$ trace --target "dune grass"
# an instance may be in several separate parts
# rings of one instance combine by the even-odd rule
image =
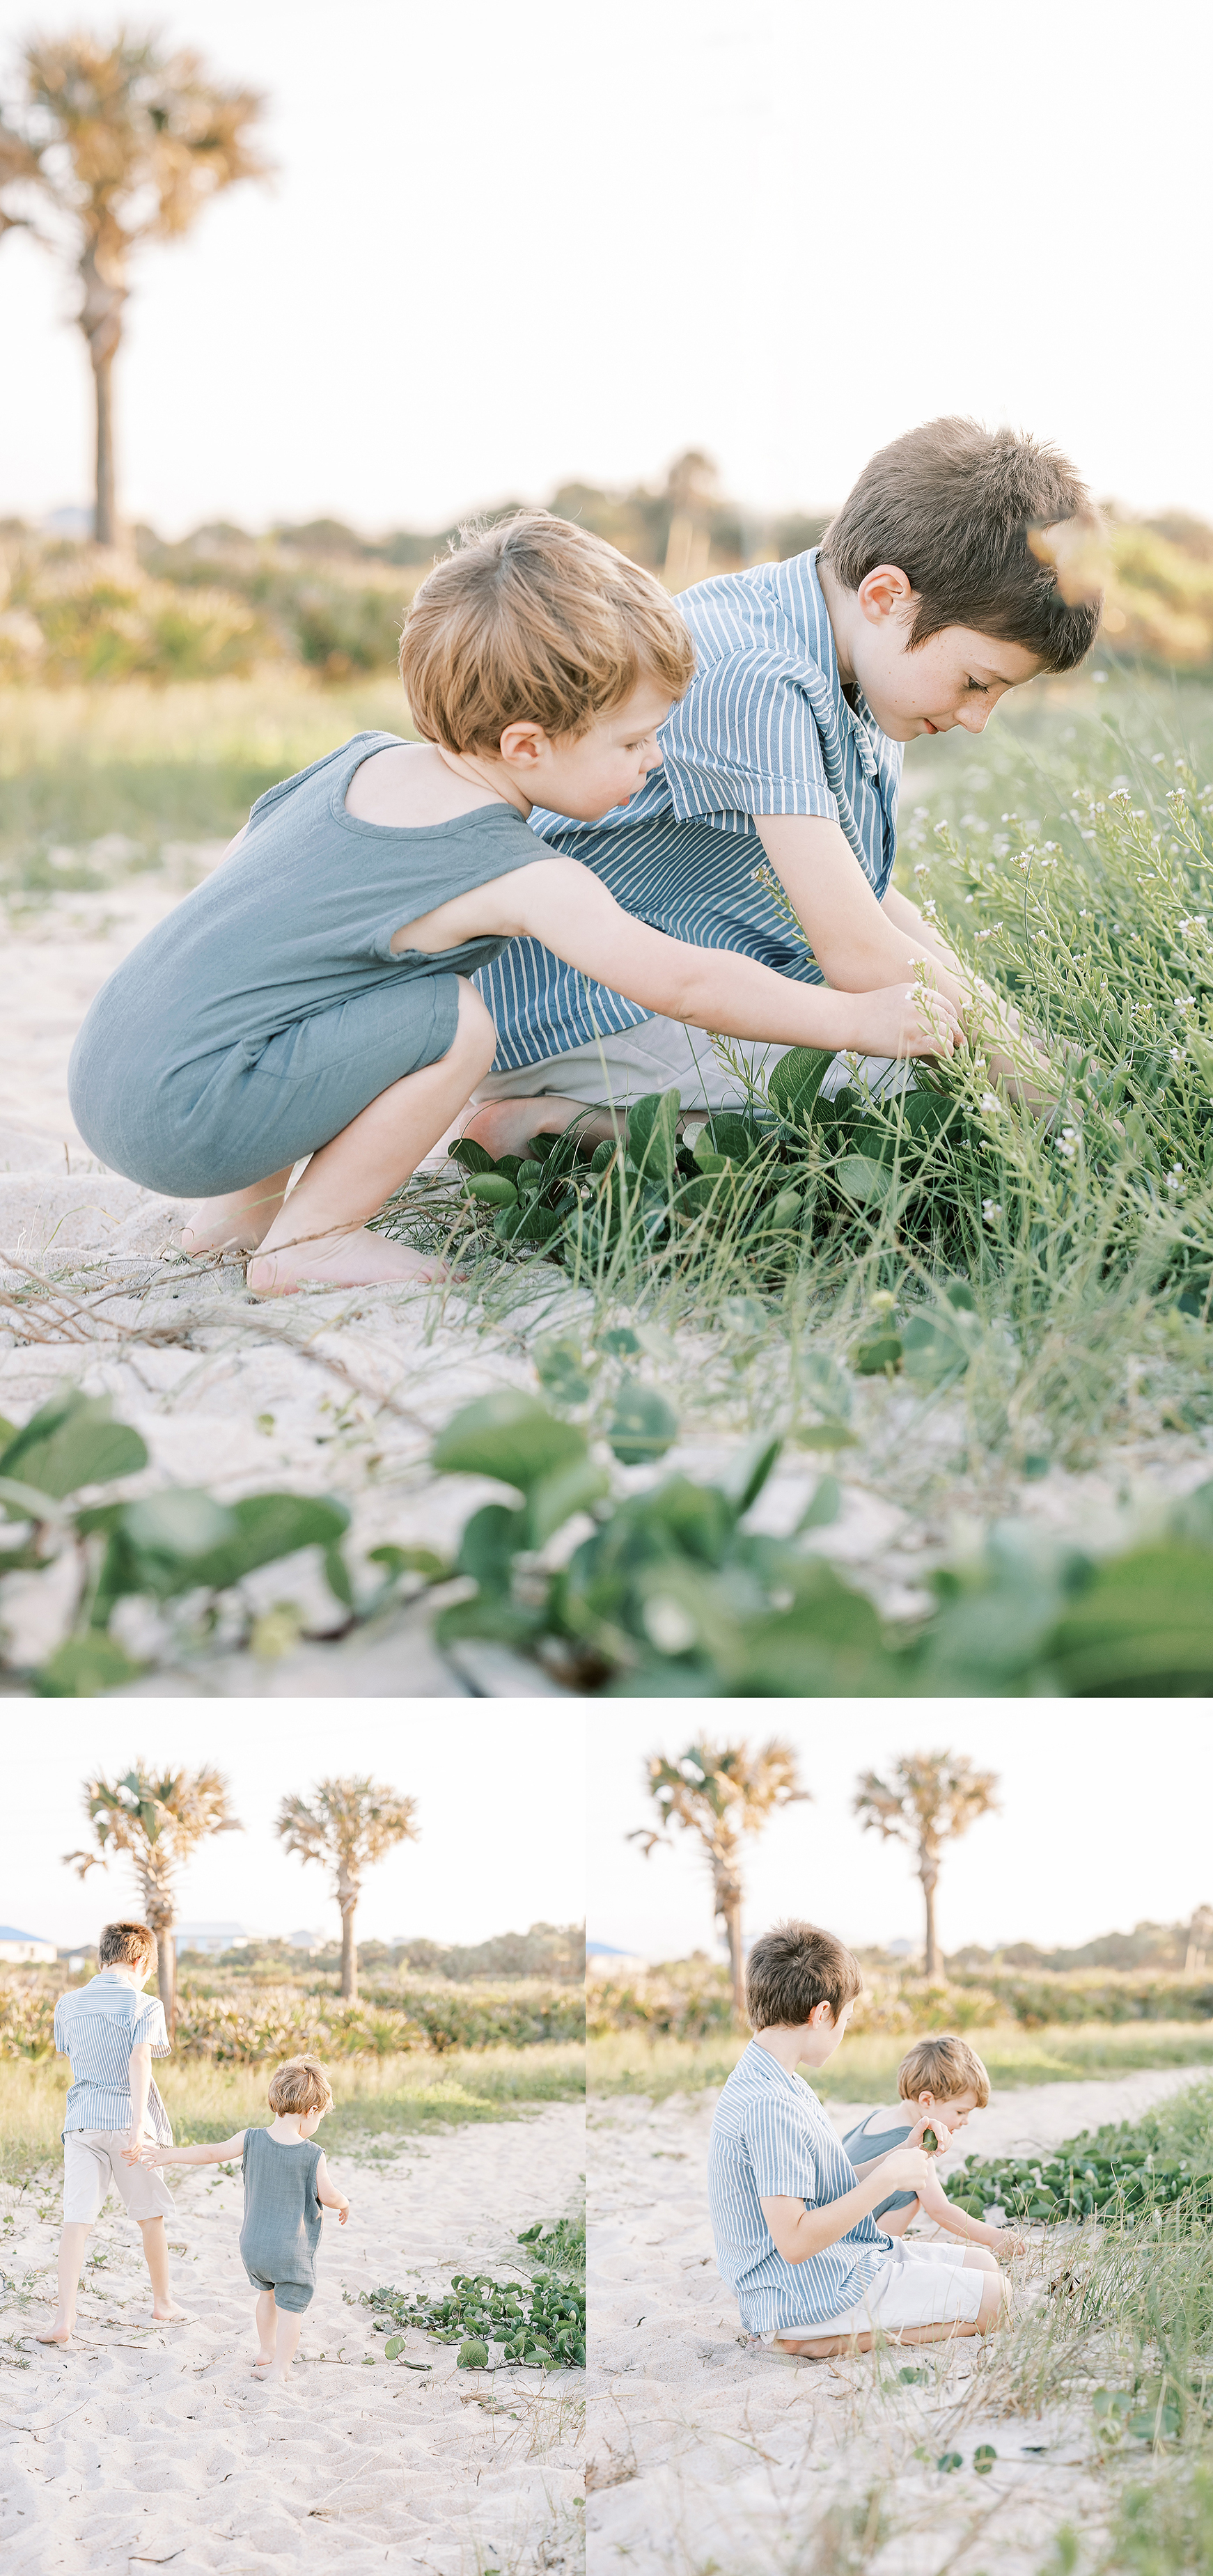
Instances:
[[[584,2093],[584,2051],[577,2043],[392,2057],[329,2067],[335,2106],[324,2123],[323,2142],[329,2153],[391,2154],[397,2138],[473,2122],[518,2118],[547,2103],[581,2099]],[[0,2060],[0,2180],[24,2184],[58,2163],[68,2072],[58,2063]],[[190,2063],[155,2074],[179,2144],[219,2140],[250,2123],[264,2124],[270,2116],[265,2093],[272,2068]]]
[[[1050,2026],[1037,2031],[997,2027],[971,2033],[996,2090],[1115,2075],[1138,2070],[1213,2063],[1213,2024],[1151,2023]],[[588,2086],[591,2100],[632,2093],[657,2101],[722,2085],[748,2043],[748,2034],[724,2033],[693,2042],[662,2036],[651,2041],[638,2031],[591,2040],[588,2050]],[[823,2097],[851,2101],[879,2101],[895,2097],[895,2072],[905,2052],[904,2034],[873,2034],[846,2039],[837,2056],[813,2076],[813,2089]]]

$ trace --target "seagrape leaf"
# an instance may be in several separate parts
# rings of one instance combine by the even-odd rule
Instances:
[[[772,1230],[783,1231],[798,1228],[801,1218],[803,1203],[800,1193],[791,1187],[779,1193],[768,1212],[767,1221]]]
[[[869,1376],[900,1368],[903,1352],[902,1336],[897,1332],[886,1330],[868,1338],[857,1346],[850,1356],[852,1368],[857,1375]]]
[[[760,1149],[762,1140],[756,1127],[740,1112],[718,1111],[713,1113],[702,1133],[701,1141],[709,1151],[723,1155],[732,1162],[745,1163]]]
[[[494,1158],[475,1139],[461,1138],[450,1149],[450,1159],[470,1174],[492,1174],[496,1168]]]
[[[8,1443],[0,1457],[0,1473],[58,1499],[89,1485],[136,1472],[147,1463],[147,1450],[137,1431],[113,1421],[110,1397],[89,1397],[72,1387],[50,1399]]]
[[[471,1473],[494,1477],[526,1494],[544,1476],[588,1454],[585,1432],[555,1417],[537,1399],[518,1390],[502,1389],[461,1409],[439,1435],[431,1460],[437,1471]]]
[[[798,1125],[811,1112],[832,1057],[828,1050],[793,1047],[772,1067],[767,1086],[770,1106],[785,1121]]]
[[[602,1333],[600,1337],[601,1348],[613,1357],[628,1357],[638,1352],[641,1346],[636,1332],[631,1327],[613,1327]]]
[[[634,1465],[662,1457],[678,1436],[678,1418],[667,1402],[655,1390],[647,1389],[634,1380],[625,1378],[620,1388],[613,1417],[607,1426],[607,1437],[615,1456],[625,1465]]]
[[[1208,1549],[1182,1540],[1140,1547],[1101,1565],[1085,1590],[1065,1607],[1049,1642],[1049,1656],[1064,1689],[1075,1695],[1145,1695],[1173,1687],[1213,1694],[1213,1570]]]
[[[40,1696],[93,1697],[137,1678],[144,1668],[131,1659],[114,1638],[96,1629],[83,1637],[65,1640],[34,1674],[34,1687]]]
[[[564,1220],[560,1212],[540,1206],[530,1200],[515,1206],[501,1208],[494,1222],[494,1232],[500,1241],[538,1247],[551,1240],[561,1232]]]
[[[145,1590],[163,1599],[199,1587],[218,1591],[230,1587],[257,1568],[313,1544],[330,1551],[348,1530],[350,1515],[343,1504],[324,1498],[273,1492],[248,1496],[226,1508],[204,1493],[172,1488],[125,1509],[113,1524],[99,1591],[101,1602]]]
[[[556,1468],[530,1488],[524,1517],[525,1531],[522,1543],[533,1549],[540,1549],[555,1531],[576,1512],[589,1509],[609,1488],[606,1474],[587,1455]]]
[[[644,1095],[629,1109],[627,1125],[627,1158],[652,1181],[668,1181],[674,1173],[677,1153],[677,1128],[681,1110],[680,1092],[673,1089],[660,1093]]]
[[[914,1315],[902,1328],[901,1336],[905,1374],[912,1382],[925,1388],[933,1388],[950,1378],[962,1376],[969,1364],[970,1349],[965,1339],[945,1322],[926,1315]]]
[[[584,1402],[590,1393],[590,1380],[585,1359],[579,1344],[570,1338],[551,1333],[540,1337],[533,1347],[533,1359],[540,1382],[555,1403],[572,1405]]]
[[[849,1198],[861,1205],[877,1205],[885,1199],[891,1184],[891,1174],[888,1168],[868,1154],[854,1153],[844,1157],[835,1165],[832,1176],[839,1189]]]
[[[467,1183],[469,1195],[478,1202],[498,1208],[514,1208],[518,1201],[518,1192],[512,1180],[495,1172],[473,1172]]]

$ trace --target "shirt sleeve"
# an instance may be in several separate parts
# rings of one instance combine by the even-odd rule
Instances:
[[[707,664],[661,730],[660,745],[673,812],[680,819],[712,813],[738,812],[750,815],[800,814],[838,820],[838,806],[827,780],[823,749],[809,694],[810,673],[780,655],[750,651]]]
[[[54,2014],[53,2033],[54,2050],[57,2054],[70,2055],[70,2050],[61,2015],[61,2001],[56,2003]]]
[[[131,2046],[150,2043],[153,2057],[164,2057],[171,2053],[161,2000],[157,1998],[145,2001],[132,2027]]]
[[[747,2124],[746,2135],[758,2197],[785,2196],[801,2198],[815,2205],[818,2187],[817,2162],[803,2123],[793,2102],[776,2098],[764,2101],[755,2108]]]

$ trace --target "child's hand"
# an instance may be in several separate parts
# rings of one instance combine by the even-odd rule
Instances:
[[[951,2143],[952,2132],[944,2113],[936,2109],[923,2114],[912,2130],[904,2143],[906,2147],[923,2145],[924,2136],[929,2133],[935,2145],[927,2149],[927,2153],[946,2151]]]
[[[338,2207],[338,2215],[339,2225],[345,2226],[350,2213],[350,2203],[346,2199]]]
[[[882,2160],[877,2169],[882,2196],[890,2188],[915,2192],[921,2196],[933,2186],[934,2180],[930,2159],[921,2147],[904,2146],[895,2150]]]
[[[854,996],[855,1035],[853,1045],[861,1052],[895,1058],[934,1056],[951,1057],[962,1030],[958,1011],[948,993],[929,987],[901,982],[893,986]]]
[[[985,2229],[985,2240],[990,2250],[1002,2259],[1009,2260],[1024,2253],[1026,2240],[1013,2229],[987,2222]]]

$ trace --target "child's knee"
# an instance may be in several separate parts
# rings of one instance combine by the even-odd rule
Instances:
[[[466,978],[461,977],[457,979],[459,990],[458,1021],[454,1046],[473,1064],[472,1082],[479,1081],[488,1070],[496,1051],[497,1039],[495,1025],[479,994]]]

